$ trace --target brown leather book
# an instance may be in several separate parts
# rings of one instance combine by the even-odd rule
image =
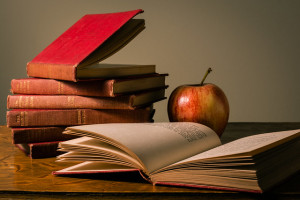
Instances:
[[[21,127],[23,128],[11,128],[12,136],[12,144],[30,143],[50,142],[51,141],[64,141],[66,140],[76,138],[73,136],[62,134],[63,130],[64,132],[65,127],[29,127],[31,128],[25,127]]]
[[[130,95],[118,96],[113,98],[109,97],[90,97],[71,95],[9,95],[7,99],[7,108],[10,109],[73,109],[77,108],[100,109],[130,109],[132,110],[145,105],[149,105],[160,100],[165,99],[165,88],[158,90],[154,90]]]
[[[45,158],[54,157],[62,153],[56,150],[60,141],[52,141],[54,142],[50,142],[32,143],[16,144],[16,146],[28,156],[33,159]]]
[[[143,122],[151,122],[154,112],[154,110],[150,107],[143,108],[134,110],[121,110],[111,109],[105,110],[83,109],[67,109],[63,110],[37,109],[16,109],[7,111],[7,127],[19,127],[54,126],[64,126],[77,125],[90,124],[113,123],[120,123]]]
[[[13,79],[11,82],[11,92],[14,94],[27,94],[34,95],[32,94],[45,95],[72,95],[91,96],[112,97],[117,96],[123,94],[129,94],[152,89],[161,88],[165,88],[165,78],[168,74],[154,74],[150,75],[140,76],[135,77],[118,79],[98,80],[92,80],[76,82],[63,81],[51,79],[28,78],[20,79]]]

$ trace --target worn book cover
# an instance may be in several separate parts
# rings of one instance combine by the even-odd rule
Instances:
[[[124,46],[145,28],[145,24],[143,19],[131,19],[144,11],[141,9],[129,11],[113,13],[99,14],[89,14],[84,16],[62,34],[27,64],[27,74],[31,77],[36,77],[49,78],[73,81],[84,78],[107,77],[125,76],[143,74],[155,73],[155,65],[135,65],[105,64],[99,65],[98,62],[106,58],[114,53]]]
[[[165,99],[165,89],[158,90],[154,90],[135,94],[129,95],[120,96],[112,98],[108,97],[90,97],[70,95],[8,95],[7,102],[7,108],[10,109],[79,109],[77,108],[84,109],[127,109],[132,110],[137,109],[141,107],[147,106],[159,101]]]
[[[113,97],[126,94],[130,94],[147,90],[162,88],[166,87],[165,83],[165,79],[168,74],[152,74],[148,75],[126,78],[118,78],[99,80],[87,80],[75,82],[66,81],[50,79],[34,78],[12,79],[11,82],[11,93],[16,94],[41,95],[75,95],[86,96],[109,97]]]
[[[121,123],[144,122],[151,122],[154,114],[154,110],[150,107],[143,108],[133,110],[117,109],[97,110],[99,109],[15,109],[7,111],[7,127],[30,127],[53,126],[66,126],[77,125],[90,124],[113,123]]]

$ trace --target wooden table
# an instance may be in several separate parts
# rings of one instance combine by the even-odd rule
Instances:
[[[77,177],[61,177],[53,176],[51,172],[65,167],[69,164],[55,162],[55,158],[41,159],[31,159],[27,157],[11,143],[11,134],[9,129],[4,126],[0,126],[0,200],[7,199],[97,199],[100,197],[103,199],[173,199],[260,199],[268,198],[285,199],[300,199],[300,174],[295,175],[269,192],[264,194],[256,194],[211,190],[161,186],[153,186],[143,180],[137,173],[125,174],[120,176],[108,175],[104,175]],[[300,129],[300,123],[229,123],[222,137],[223,144],[236,139],[253,134],[292,129]]]

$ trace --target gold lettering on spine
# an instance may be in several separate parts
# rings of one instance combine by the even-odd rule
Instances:
[[[16,117],[16,121],[17,125],[20,125],[21,117],[22,116],[18,115]]]
[[[82,111],[80,110],[78,110],[78,124],[81,124],[81,117]]]
[[[33,104],[34,98],[35,97],[30,97],[30,107],[33,108],[34,102]]]
[[[28,91],[28,87],[27,89],[28,82],[26,81],[24,81],[24,90],[26,94]]]
[[[20,126],[28,126],[28,115],[27,117],[28,113],[24,111],[22,111],[20,117]]]
[[[29,103],[28,104],[29,100],[29,97],[25,97],[25,103],[24,107],[27,108]]]
[[[64,94],[64,86],[61,82],[60,84],[60,88],[61,94]]]
[[[26,85],[25,83],[26,87],[27,93],[30,93],[30,81],[25,81]]]
[[[29,97],[19,96],[15,102],[15,104],[14,108],[33,108],[34,103],[33,100],[34,102],[34,97]]]
[[[23,96],[20,96],[19,99],[18,104],[18,108],[21,108],[22,106]]]
[[[58,88],[58,92],[57,90],[58,94],[63,94],[64,92],[64,87],[62,83],[60,82],[57,83],[58,85],[57,84]]]
[[[58,89],[57,93],[58,91],[58,94],[61,94],[60,87],[61,83],[59,81],[57,85],[58,86],[57,90]]]
[[[19,96],[15,103],[15,108],[19,108],[19,104],[20,98]]]
[[[27,91],[27,87],[26,84],[27,86],[27,81],[24,80],[22,85],[23,89],[23,91],[26,95]]]
[[[18,98],[15,102],[15,103],[14,107],[17,108],[18,108]]]
[[[23,126],[24,126],[24,112],[21,112],[20,119],[20,125]]]
[[[85,124],[85,111],[83,110],[78,110],[78,124]]]
[[[67,100],[68,105],[66,105],[70,108],[74,108],[75,106],[75,97],[73,96],[69,96],[68,95]]]
[[[17,85],[18,90],[22,93],[29,94],[30,92],[29,88],[30,90],[30,81],[23,80],[25,81],[20,81],[20,84]]]

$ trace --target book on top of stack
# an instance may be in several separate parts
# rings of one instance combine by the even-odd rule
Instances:
[[[62,134],[63,130],[69,126],[108,123],[128,123],[153,122],[154,111],[153,104],[166,98],[165,93],[166,88],[165,79],[168,74],[157,74],[155,65],[125,64],[106,64],[99,62],[115,53],[127,44],[145,28],[145,20],[132,18],[144,11],[140,9],[131,11],[113,13],[85,15],[42,51],[32,60],[27,65],[27,78],[11,80],[11,94],[7,98],[7,125],[12,131],[12,142],[32,158],[52,157],[58,155],[57,147],[59,142],[74,138]]]

